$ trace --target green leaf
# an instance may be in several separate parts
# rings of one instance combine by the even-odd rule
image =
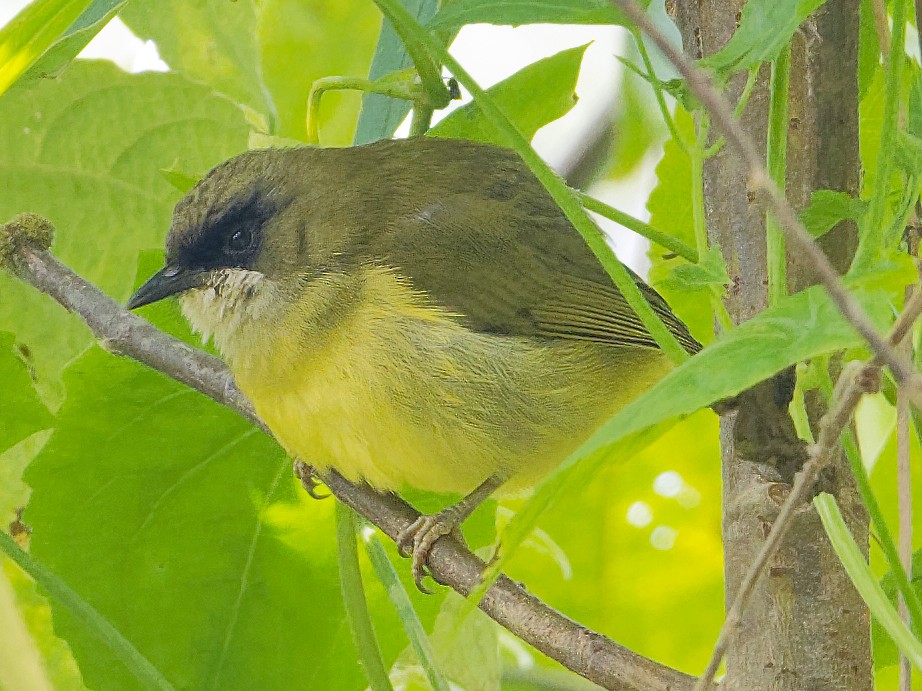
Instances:
[[[647,202],[651,225],[694,247],[695,241],[692,219],[692,193],[691,189],[692,173],[691,160],[684,146],[673,138],[664,145],[664,154],[656,168],[657,184]],[[676,269],[690,264],[685,259],[667,253],[658,247],[652,245],[648,253],[652,265],[649,274],[649,281],[662,295],[699,341],[706,344],[714,339],[712,311],[707,294],[701,291],[689,292],[675,289],[666,282]],[[694,141],[694,124],[688,111],[677,107],[674,120],[678,134],[686,141]]]
[[[381,22],[381,15],[369,0],[338,0],[332,3],[327,0],[264,0],[257,4],[259,15],[257,31],[264,81],[278,109],[279,127],[275,134],[303,140],[305,136],[306,102],[313,80],[334,75],[354,76],[368,74]],[[324,97],[320,124],[322,140],[334,144],[346,144],[351,141],[361,100],[357,94],[331,93]],[[219,6],[227,5],[225,0],[210,0]]]
[[[794,33],[803,21],[824,4],[825,0],[749,0],[744,7],[738,28],[729,41],[720,51],[701,60],[699,64],[723,73],[730,73],[752,68],[763,62],[773,60],[790,40]]]
[[[898,130],[896,134],[897,136],[897,145],[895,148],[896,160],[897,166],[910,175],[919,176],[922,172],[922,138],[913,135],[903,130]]]
[[[436,29],[457,28],[468,24],[483,23],[514,26],[533,23],[568,24],[624,24],[623,14],[617,11],[609,0],[455,0],[450,3],[445,3],[430,24],[430,28]],[[645,7],[649,0],[639,3]]]
[[[896,663],[898,659],[898,651],[892,639],[877,619],[872,618],[872,631],[875,666],[880,667]],[[913,575],[911,581],[914,589],[922,596],[922,550],[918,550],[913,554],[911,571]],[[892,572],[887,572],[880,582],[880,586],[886,595],[889,602],[895,607],[897,603],[897,594],[898,590],[895,577]]]
[[[171,209],[181,195],[160,173],[163,168],[202,172],[246,148],[248,128],[238,107],[201,85],[176,74],[148,73],[129,75],[107,62],[77,61],[57,79],[37,81],[31,88],[13,90],[0,99],[0,121],[8,125],[0,129],[0,174],[5,184],[0,200],[0,220],[28,210],[49,218],[57,228],[54,251],[61,260],[119,300],[127,298],[134,283],[138,251],[161,247],[170,223]],[[93,338],[79,319],[68,314],[50,298],[0,272],[0,328],[10,331],[34,353],[36,383],[45,401],[59,402],[63,394],[58,379],[62,367],[91,343]]]
[[[0,29],[0,95],[7,91],[46,50],[54,44],[90,4],[93,0],[36,0],[27,6],[7,24]]]
[[[724,335],[699,354],[671,372],[652,388],[606,423],[575,455],[589,454],[639,430],[675,416],[685,415],[719,400],[731,397],[793,364],[823,354],[861,345],[863,340],[841,314],[822,287],[816,286],[791,296]],[[880,332],[884,331],[892,319],[891,292],[872,287],[852,291]],[[900,271],[896,280],[901,286],[912,282],[908,272]]]
[[[64,582],[20,547],[9,535],[0,530],[0,551],[12,560],[26,572],[53,597],[56,602],[81,619],[104,644],[127,668],[143,688],[172,691],[173,687],[148,660],[143,657],[117,630],[87,603],[83,600]]]
[[[259,18],[255,0],[188,2],[180,0],[162,0],[158,2],[131,2],[121,13],[122,19],[142,40],[155,40],[161,58],[173,69],[205,83],[235,100],[265,114],[272,113],[272,108],[261,74],[259,49],[254,29]]]
[[[156,3],[129,3],[121,16],[137,35],[155,40],[162,57],[171,68],[202,82],[261,113],[268,122],[268,133],[304,140],[307,96],[314,80],[332,75],[355,75],[367,73],[381,17],[371,3],[361,0],[341,0],[333,4],[319,0],[204,0],[192,3],[182,0],[164,0]],[[324,141],[343,144],[349,140],[359,106],[359,98],[330,93],[324,100],[321,127]]]
[[[907,657],[918,671],[922,671],[922,642],[915,638],[905,624],[901,621],[896,609],[890,601],[868,565],[862,552],[859,548],[845,523],[835,498],[828,493],[820,493],[813,501],[830,541],[849,577],[874,617],[888,633],[903,655]]]
[[[907,116],[906,131],[911,135],[917,138],[922,138],[922,70],[913,60],[908,65],[911,78]]]
[[[277,689],[313,689],[335,677],[339,689],[362,689],[365,683],[345,621],[337,574],[332,519],[334,503],[310,500],[291,475],[291,464],[274,442],[230,411],[158,373],[94,348],[77,360],[65,374],[68,396],[59,414],[55,434],[26,472],[33,491],[24,519],[32,528],[31,552],[97,610],[178,688]],[[55,630],[69,642],[89,687],[101,689],[137,689],[131,675],[93,637],[84,622],[54,606]],[[372,582],[369,595],[372,612],[382,618],[380,643],[386,660],[393,660],[404,643],[389,631],[399,630],[380,587]],[[427,598],[418,609],[430,625],[441,598]]]
[[[497,105],[513,122],[525,138],[530,140],[538,129],[566,114],[576,104],[575,88],[583,55],[589,44],[565,50],[531,64],[504,80],[487,91]],[[502,142],[502,136],[483,113],[476,103],[472,102],[452,112],[429,131],[432,136],[467,139],[490,142]]]
[[[712,245],[696,264],[686,263],[674,267],[670,274],[659,284],[671,290],[680,291],[691,291],[707,289],[713,286],[723,287],[730,283],[730,278],[727,272],[726,264],[718,245]]]
[[[126,4],[127,0],[94,0],[91,4],[66,31],[63,36],[45,51],[17,82],[17,86],[25,85],[34,80],[56,76],[68,65],[99,32]]]
[[[812,193],[810,203],[800,214],[800,220],[814,238],[822,236],[843,220],[850,220],[859,221],[867,207],[867,202],[854,198],[846,193],[832,190],[816,190]]]
[[[27,347],[21,345],[17,348],[12,334],[0,331],[0,381],[2,385],[0,397],[0,452],[5,451],[30,435],[51,425],[52,419],[50,413],[37,396],[31,377],[29,366],[24,358],[29,358],[30,354]]]

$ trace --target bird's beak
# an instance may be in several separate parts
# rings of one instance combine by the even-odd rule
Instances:
[[[192,288],[203,287],[207,280],[210,272],[205,270],[183,268],[178,266],[167,265],[155,274],[142,285],[128,301],[126,307],[130,310],[153,303],[169,296],[183,292]]]

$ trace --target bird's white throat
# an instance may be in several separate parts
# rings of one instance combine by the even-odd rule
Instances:
[[[277,303],[272,300],[277,288],[275,282],[270,280],[261,272],[236,268],[215,269],[204,287],[188,290],[179,297],[182,312],[194,330],[206,342],[211,339],[224,355],[233,357],[234,345],[241,329],[245,329]]]

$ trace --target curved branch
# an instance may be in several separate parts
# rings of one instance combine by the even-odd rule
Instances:
[[[56,300],[69,311],[81,316],[106,349],[132,358],[197,390],[242,415],[268,433],[266,426],[258,419],[250,403],[236,387],[229,371],[221,361],[166,334],[134,315],[57,260],[48,250],[52,230],[46,220],[25,214],[0,228],[0,266]],[[609,689],[647,691],[691,689],[693,677],[642,656],[573,621],[526,592],[525,588],[502,575],[478,604],[485,613],[514,634],[583,677]],[[380,494],[366,486],[352,484],[333,470],[323,479],[338,499],[366,518],[393,539],[419,516],[417,511],[396,496]],[[486,564],[456,540],[447,536],[436,541],[427,562],[435,579],[465,596],[479,583]]]

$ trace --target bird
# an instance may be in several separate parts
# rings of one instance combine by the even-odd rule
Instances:
[[[486,497],[528,489],[574,451],[602,423],[673,368],[577,230],[515,152],[492,144],[424,136],[343,148],[296,147],[247,151],[215,167],[176,205],[167,237],[164,267],[143,284],[127,303],[130,310],[176,294],[184,316],[205,341],[212,340],[254,409],[290,457],[308,463],[322,477],[330,469],[384,493],[412,488],[464,497],[433,515],[423,515],[398,537],[402,550],[411,554],[414,578],[421,589],[428,553],[435,541],[456,529]],[[658,317],[690,354],[701,347],[661,296],[631,271],[631,276]]]

